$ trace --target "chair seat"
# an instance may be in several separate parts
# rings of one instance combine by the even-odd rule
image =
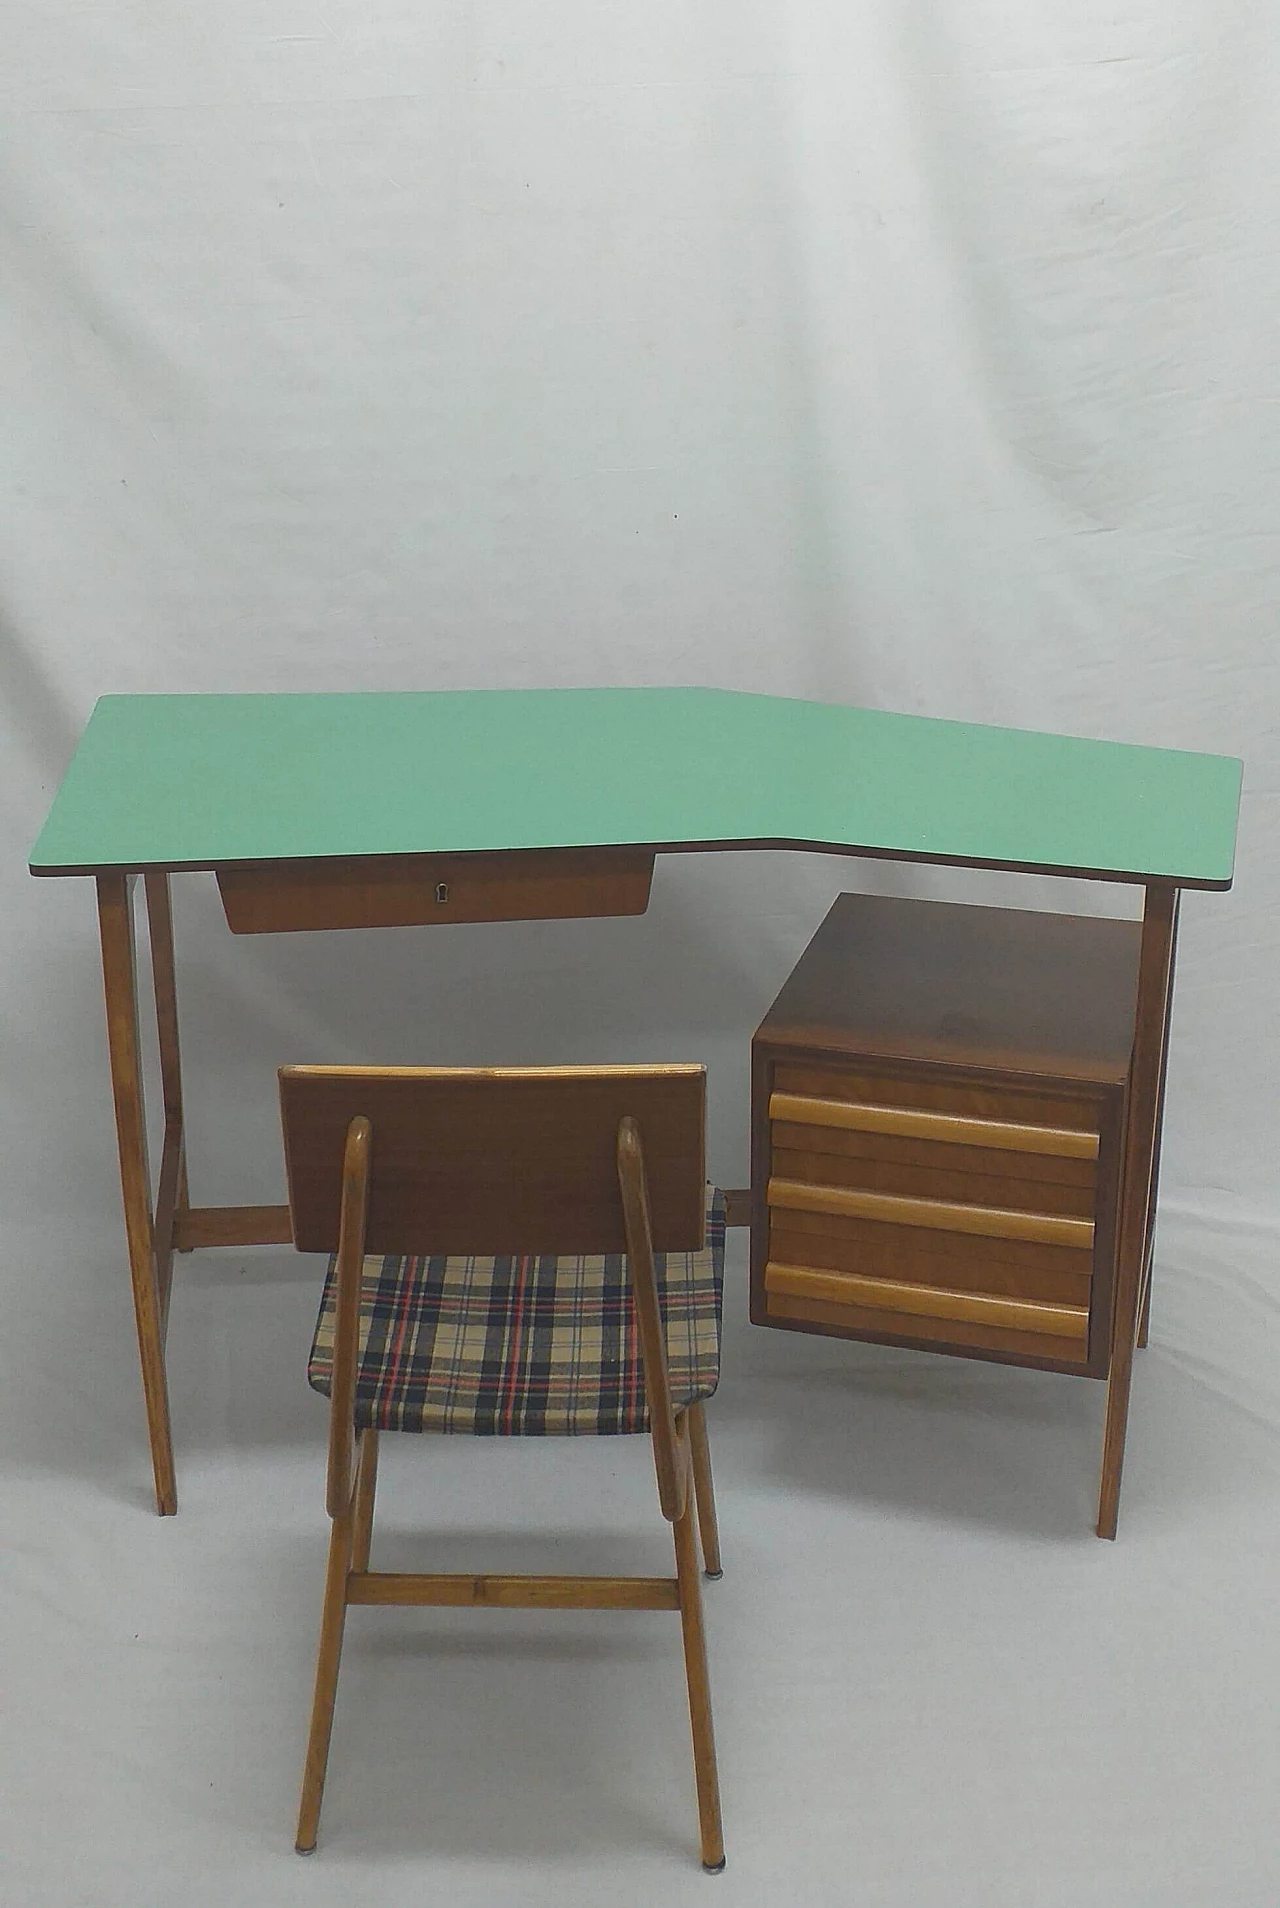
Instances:
[[[369,1256],[363,1265],[355,1421],[362,1428],[498,1435],[566,1435],[646,1432],[649,1422],[633,1297],[624,1255],[553,1257]],[[654,1254],[664,1324],[672,1401],[677,1412],[712,1395],[718,1382],[725,1226],[724,1195],[709,1186],[705,1247],[695,1254]],[[327,1396],[330,1389],[336,1298],[336,1261],[330,1262],[309,1363],[309,1384]]]

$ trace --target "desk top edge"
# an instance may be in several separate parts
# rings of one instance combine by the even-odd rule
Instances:
[[[574,853],[584,848],[665,854],[780,852],[826,854],[856,859],[1104,882],[1112,885],[1142,887],[1164,882],[1178,889],[1202,892],[1229,892],[1234,885],[1234,870],[1225,880],[1155,871],[1139,872],[1070,864],[1006,860],[921,853],[864,845],[775,837],[686,841],[604,841],[550,844],[528,849],[437,849],[331,856],[275,856],[214,860],[117,861],[76,864],[28,862],[28,873],[37,879],[86,878],[112,874],[123,875],[214,873],[224,870],[274,867],[292,869],[342,863],[402,862],[415,852],[438,859],[477,858],[487,855]]]

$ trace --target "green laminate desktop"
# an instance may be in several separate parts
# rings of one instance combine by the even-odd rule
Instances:
[[[1189,887],[1222,888],[1231,884],[1241,767],[1231,758],[1034,733],[728,691],[692,688],[104,697],[98,702],[29,862],[35,875],[214,867],[265,861],[627,844],[663,847],[782,845],[1140,881],[1161,877]]]

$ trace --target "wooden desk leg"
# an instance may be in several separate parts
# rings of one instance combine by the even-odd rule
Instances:
[[[1153,882],[1146,887],[1129,1089],[1105,1427],[1097,1528],[1098,1537],[1115,1538],[1132,1370],[1153,1201],[1153,1191],[1179,891],[1168,882]]]
[[[161,1169],[156,1201],[155,1240],[157,1275],[165,1326],[167,1322],[172,1274],[175,1222],[189,1210],[171,903],[169,877],[166,871],[148,871],[144,876],[158,1035],[165,1127]],[[189,1252],[190,1246],[176,1249]]]
[[[1147,1223],[1147,1235],[1144,1259],[1142,1295],[1137,1341],[1139,1349],[1148,1345],[1159,1170],[1162,1142],[1169,1035],[1177,945],[1179,910],[1179,896],[1175,893],[1174,911],[1164,1015],[1164,1040],[1160,1073],[1154,1155]]]
[[[1146,1349],[1149,1342],[1153,1250],[1154,1246],[1154,1238],[1149,1221],[1148,1243],[1143,1276],[1142,1293],[1136,1342],[1137,1349]]]
[[[137,986],[131,877],[115,872],[96,876],[109,1050],[125,1221],[157,1507],[161,1515],[172,1515],[177,1508],[164,1349],[164,1305],[157,1268],[137,1019]]]

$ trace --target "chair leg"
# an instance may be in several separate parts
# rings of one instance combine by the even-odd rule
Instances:
[[[725,1866],[725,1858],[718,1779],[710,1697],[701,1589],[692,1502],[686,1502],[685,1511],[673,1527],[682,1632],[689,1701],[699,1815],[701,1859],[705,1869],[715,1873]]]
[[[347,1604],[347,1577],[352,1553],[353,1519],[350,1511],[332,1522],[311,1721],[304,1770],[296,1840],[297,1853],[308,1854],[315,1849],[328,1757]]]
[[[723,1576],[710,1457],[703,1402],[697,1401],[687,1411],[698,1524],[705,1572],[708,1579],[716,1580]]]
[[[359,1469],[354,1512],[351,1569],[362,1572],[368,1570],[376,1490],[378,1455],[378,1432],[368,1428],[362,1433]]]

